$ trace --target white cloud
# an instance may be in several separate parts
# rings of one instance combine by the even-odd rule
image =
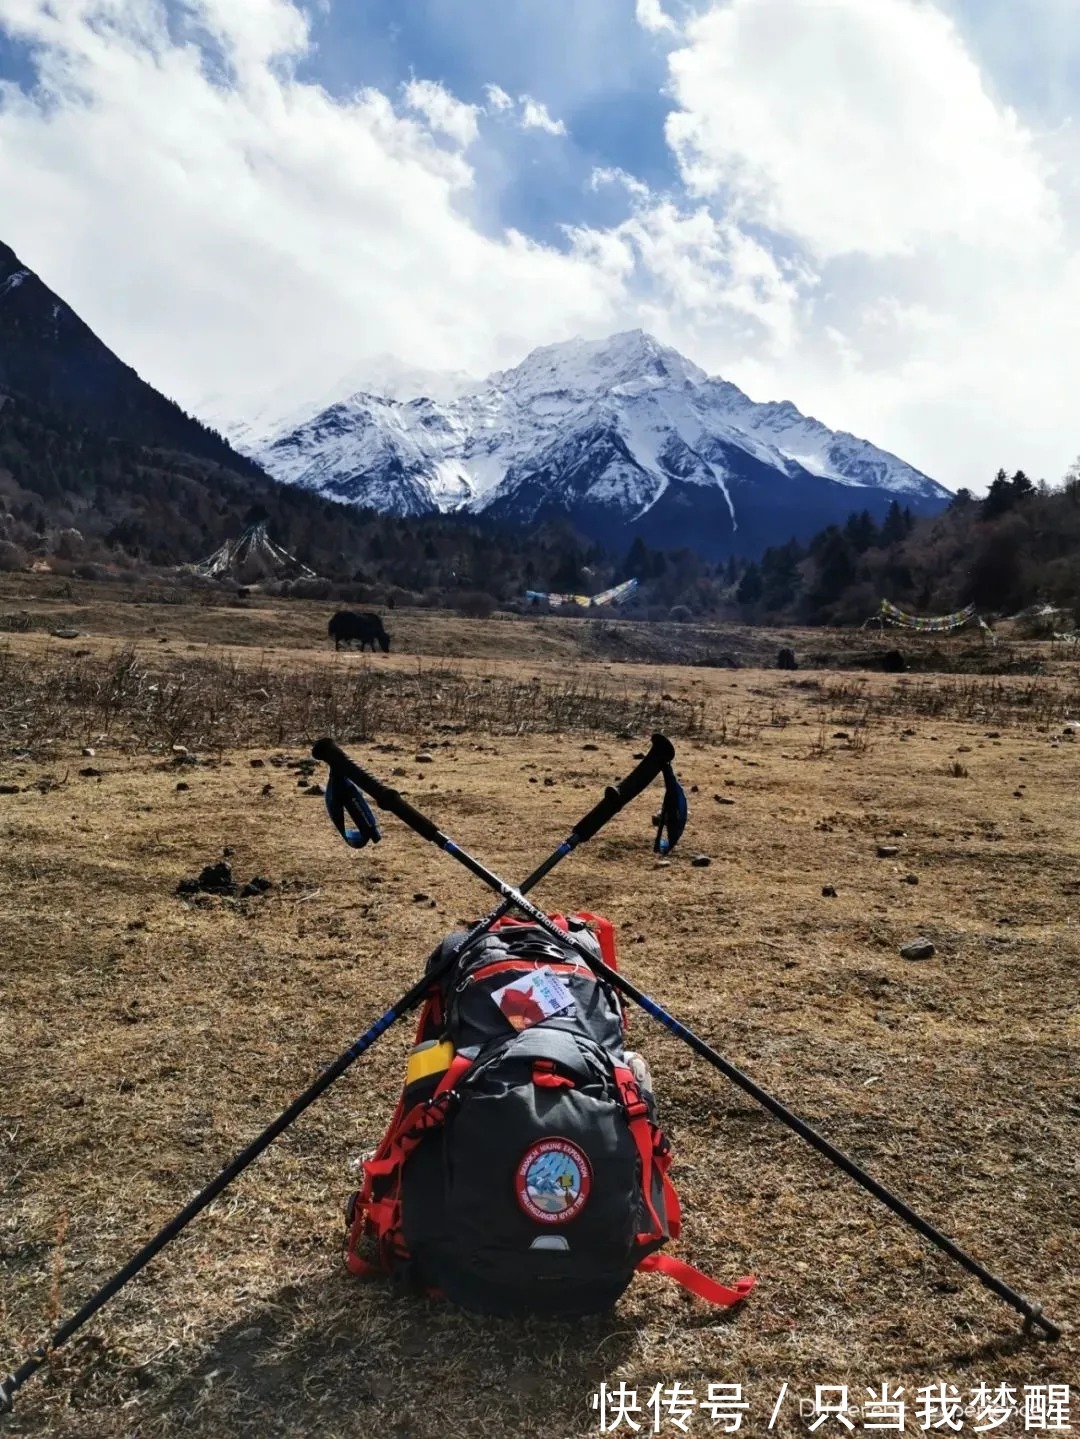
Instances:
[[[680,107],[668,120],[668,133],[688,185],[699,195],[735,194],[742,213],[801,240],[822,258],[845,254],[902,255],[927,242],[968,242],[982,249],[1018,249],[1053,238],[1057,220],[1054,197],[1033,139],[1010,112],[995,104],[953,24],[931,5],[915,0],[833,0],[825,6],[800,0],[733,0],[698,17],[687,29],[687,45],[670,56],[673,91]]]
[[[519,95],[517,102],[501,87],[496,84],[485,85],[489,113],[511,116],[518,129],[538,129],[557,136],[567,136],[567,130],[564,122],[553,118],[546,105],[527,94]]]
[[[534,128],[542,130],[553,135],[563,136],[567,133],[564,121],[553,119],[545,104],[523,94],[520,98],[521,110],[521,124],[524,129]]]
[[[212,71],[197,47],[170,38],[162,7],[152,0],[70,0],[60,8],[39,0],[0,0],[0,23],[36,51],[41,84],[32,97],[9,85],[0,92],[0,235],[139,372],[189,408],[219,396],[216,414],[244,414],[288,380],[301,396],[333,381],[366,355],[393,352],[412,364],[481,373],[518,359],[532,345],[617,327],[626,301],[619,276],[597,261],[532,242],[518,233],[482,233],[468,216],[475,199],[475,175],[461,148],[474,132],[469,110],[436,86],[415,82],[408,93],[412,113],[371,88],[341,101],[293,76],[308,40],[301,13],[283,0],[198,0],[191,14],[221,47]],[[442,145],[436,135],[451,134],[459,146]]]
[[[635,199],[647,199],[650,193],[648,187],[642,182],[619,167],[594,167],[590,177],[590,187],[594,192],[606,185],[620,185]]]
[[[478,130],[477,118],[479,111],[478,107],[461,102],[437,82],[413,79],[405,88],[405,100],[408,107],[424,116],[432,129],[443,133],[465,148],[477,138]]]
[[[568,221],[564,250],[493,228],[473,163],[487,139],[480,127],[566,129],[533,98],[488,85],[482,110],[421,77],[392,97],[370,88],[342,100],[295,76],[310,43],[303,12],[288,0],[188,0],[187,19],[214,39],[214,60],[167,26],[163,0],[0,0],[0,23],[37,53],[42,84],[33,96],[0,84],[0,235],[138,371],[191,409],[216,394],[215,418],[257,411],[261,399],[291,386],[302,401],[382,353],[413,366],[482,373],[517,362],[534,345],[641,325],[760,399],[790,399],[833,426],[865,435],[951,485],[984,486],[1000,464],[1056,479],[1078,451],[1074,360],[1080,349],[1080,191],[1070,192],[1079,143],[1068,130],[1035,135],[1001,101],[954,28],[928,0],[717,0],[685,29],[670,57],[668,139],[687,186],[659,194],[616,165],[597,166],[583,183],[625,198],[623,218],[603,229]]]
[[[505,111],[513,108],[513,99],[506,91],[496,84],[485,85],[485,93],[488,99],[489,105],[494,111]]]
[[[678,27],[675,22],[663,9],[660,0],[636,0],[635,14],[638,24],[644,29],[652,33],[678,33]]]
[[[830,424],[865,434],[950,484],[985,485],[999,464],[1021,466],[1055,479],[1078,447],[1071,359],[1080,349],[1080,273],[1076,256],[1077,207],[1061,187],[1068,171],[1049,164],[1050,145],[1001,102],[952,22],[930,0],[728,0],[713,4],[686,28],[684,43],[669,56],[670,89],[678,108],[668,117],[667,134],[689,192],[757,238],[767,254],[800,258],[803,274],[786,346],[751,350],[726,362],[727,374],[759,398],[792,398]],[[718,336],[705,342],[713,356],[724,348]]]
[[[593,172],[593,183],[623,183],[631,197],[633,214],[613,228],[601,232],[583,226],[569,231],[577,251],[584,255],[604,257],[604,266],[638,282],[634,289],[637,321],[667,343],[685,347],[689,356],[724,369],[747,352],[774,357],[787,354],[796,340],[800,310],[815,278],[802,267],[782,263],[731,220],[715,217],[704,204],[689,212],[619,170]]]

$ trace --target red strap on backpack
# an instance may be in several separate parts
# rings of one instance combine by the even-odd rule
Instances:
[[[554,1062],[546,1059],[535,1059],[532,1066],[532,1076],[534,1085],[543,1088],[575,1088],[573,1079],[556,1074]]]
[[[629,1129],[639,1153],[643,1196],[653,1225],[652,1232],[637,1235],[637,1244],[646,1245],[667,1237],[678,1238],[681,1228],[681,1205],[668,1173],[671,1163],[671,1152],[664,1137],[648,1117],[648,1108],[635,1078],[628,1068],[616,1065],[614,1074],[627,1115]],[[755,1276],[744,1276],[732,1287],[725,1286],[687,1263],[667,1254],[654,1252],[643,1257],[636,1266],[639,1271],[662,1273],[707,1302],[727,1308],[745,1299],[757,1283]],[[654,1172],[659,1174],[662,1181],[667,1219],[667,1234],[656,1211],[652,1197]]]
[[[745,1276],[739,1279],[733,1287],[723,1285],[689,1264],[670,1255],[661,1253],[653,1253],[642,1259],[637,1266],[639,1271],[662,1273],[705,1301],[719,1306],[728,1307],[743,1301],[756,1285],[756,1276]]]
[[[454,1058],[429,1101],[416,1105],[403,1115],[400,1100],[393,1121],[374,1156],[363,1164],[364,1181],[361,1189],[355,1196],[346,1247],[346,1264],[351,1273],[364,1278],[388,1273],[394,1260],[409,1259],[409,1253],[402,1239],[400,1198],[403,1166],[408,1156],[432,1130],[445,1123],[454,1086],[473,1061],[469,1056],[460,1054]],[[356,1253],[357,1242],[366,1235],[375,1240],[381,1263],[373,1265]],[[385,1180],[388,1184],[386,1192],[376,1201],[374,1191],[375,1180]]]
[[[648,1118],[648,1109],[636,1079],[629,1068],[615,1065],[613,1072],[626,1113],[630,1132],[637,1148],[641,1164],[642,1192],[652,1224],[652,1230],[637,1235],[638,1244],[647,1244],[667,1236],[652,1201],[653,1172],[657,1157],[653,1126]]]

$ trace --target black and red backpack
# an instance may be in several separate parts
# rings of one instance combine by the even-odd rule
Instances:
[[[450,934],[427,962],[433,985],[421,1012],[403,1090],[390,1125],[373,1156],[362,1162],[363,1185],[347,1204],[346,1264],[355,1275],[389,1275],[416,1293],[438,1294],[470,1311],[491,1315],[572,1317],[611,1309],[639,1270],[663,1271],[711,1303],[734,1305],[754,1287],[749,1277],[728,1288],[660,1250],[680,1232],[680,1205],[669,1174],[673,1154],[659,1123],[645,1065],[624,1047],[628,1023],[618,995],[578,954],[530,922],[504,919],[469,944],[447,970],[445,961],[467,936]],[[549,918],[616,969],[614,927],[602,917],[583,913]]]

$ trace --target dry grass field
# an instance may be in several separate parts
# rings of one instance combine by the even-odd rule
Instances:
[[[628,808],[534,893],[541,906],[608,913],[629,978],[1067,1329],[1057,1345],[1021,1333],[1021,1319],[639,1010],[630,1033],[651,1063],[686,1217],[676,1253],[726,1281],[752,1271],[759,1286],[738,1312],[715,1311],[658,1276],[639,1276],[612,1316],[571,1325],[491,1322],[351,1279],[341,1265],[342,1204],[354,1185],[349,1161],[378,1140],[396,1098],[413,1021],[398,1024],[26,1386],[1,1428],[12,1435],[453,1439],[485,1433],[563,1439],[600,1434],[599,1386],[633,1389],[640,1409],[611,1433],[680,1433],[678,1407],[649,1408],[651,1394],[706,1400],[710,1383],[742,1384],[746,1435],[810,1433],[798,1407],[821,1385],[848,1385],[853,1405],[884,1383],[906,1390],[908,1433],[956,1431],[920,1418],[919,1389],[1011,1385],[1019,1411],[991,1433],[1024,1434],[1024,1386],[1073,1383],[1072,1430],[1080,1431],[1077,977],[1080,960],[1080,740],[1064,730],[1080,713],[1077,667],[1048,664],[1037,676],[904,675],[766,668],[780,637],[724,636],[744,649],[743,669],[590,661],[580,622],[502,622],[402,614],[392,656],[334,655],[324,641],[326,606],[264,606],[251,612],[99,601],[86,586],[74,598],[3,594],[0,609],[30,608],[44,622],[0,637],[0,1364],[5,1372],[121,1265],[414,981],[425,956],[446,932],[490,909],[493,897],[462,868],[385,815],[381,845],[353,853],[336,837],[304,763],[318,735],[330,733],[505,878],[522,879],[663,728],[690,801],[690,826],[670,863],[654,859],[650,819],[658,788]],[[225,855],[239,884],[261,875],[271,886],[252,897],[180,896],[176,886]],[[77,642],[49,637],[63,609],[80,611]],[[932,959],[905,961],[898,948],[917,936],[933,940]],[[684,1432],[726,1432],[699,1406]],[[831,1417],[814,1433],[851,1433]],[[794,635],[800,655],[822,641]]]

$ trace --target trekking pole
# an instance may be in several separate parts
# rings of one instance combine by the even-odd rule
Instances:
[[[477,923],[437,966],[428,971],[359,1038],[319,1075],[312,1085],[299,1096],[69,1319],[0,1383],[0,1414],[11,1410],[16,1392],[47,1362],[51,1354],[83,1327],[111,1298],[131,1280],[363,1054],[399,1018],[422,1002],[441,972],[448,971],[461,953],[505,914],[578,845],[593,837],[620,808],[641,792],[669,765],[675,751],[666,737],[657,734],[648,753],[623,782],[606,790],[604,798],[577,823],[570,835],[515,890],[503,885],[504,902]],[[320,740],[311,752],[317,759],[333,759],[335,767],[355,778],[365,774],[330,740]],[[402,801],[400,813],[407,811],[431,831],[425,837],[439,836],[435,827]]]
[[[370,792],[380,806],[390,810],[424,837],[431,839],[561,944],[573,948],[599,976],[634,1002],[751,1096],[935,1246],[942,1250],[1025,1318],[1025,1333],[1035,1324],[1052,1340],[1060,1339],[1061,1329],[1044,1315],[1041,1304],[1031,1302],[985,1268],[786,1107],[760,1087],[622,975],[592,954],[579,940],[559,929],[542,911],[436,829],[433,823],[373,777],[353,766],[348,772],[355,782]]]

